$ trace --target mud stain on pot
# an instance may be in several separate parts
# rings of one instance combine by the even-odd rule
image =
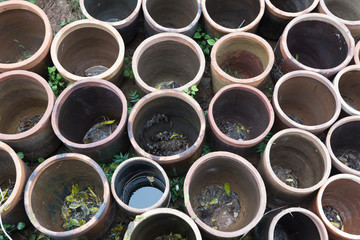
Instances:
[[[360,171],[360,152],[356,150],[350,149],[345,149],[347,150],[339,151],[340,152],[344,152],[336,157],[345,165],[355,170]]]
[[[0,184],[0,199],[2,199],[2,201],[0,203],[0,207],[8,199],[12,192],[15,185],[15,182],[14,182],[9,179],[9,180],[4,182]]]
[[[30,118],[26,118],[26,119],[20,122],[20,124],[18,128],[18,132],[21,133],[26,131],[30,129],[36,125],[41,119],[43,115],[41,113],[40,115],[36,115]]]
[[[245,211],[241,207],[238,195],[234,192],[230,191],[230,187],[227,182],[223,186],[218,184],[210,185],[203,187],[195,198],[194,205],[195,212],[198,217],[206,224],[214,229],[222,231],[226,231],[230,229],[232,225],[239,221],[242,218],[240,217],[245,215]]]
[[[334,207],[330,206],[324,206],[323,209],[324,213],[326,217],[334,227],[338,228],[339,230],[344,231],[344,225],[341,217],[339,213]]]
[[[84,144],[96,142],[104,139],[112,134],[116,129],[118,125],[119,120],[109,120],[109,118],[105,116],[102,116],[95,120],[96,124],[91,127],[86,133],[83,139]]]
[[[154,87],[159,90],[164,89],[172,89],[177,88],[181,86],[178,82],[174,81],[166,81],[168,82],[163,82],[159,83]]]
[[[289,186],[296,188],[300,187],[299,186],[299,182],[298,179],[292,170],[276,165],[273,167],[272,168],[275,174],[281,181]]]
[[[84,77],[91,77],[99,75],[103,73],[109,69],[109,68],[102,65],[95,65],[97,66],[93,66],[85,70],[83,74],[81,75]]]
[[[218,125],[218,127],[222,133],[231,138],[236,140],[243,141],[249,139],[250,139],[250,131],[251,127],[247,128],[239,122],[235,122],[222,120]]]
[[[176,234],[172,233],[168,234],[170,235],[166,235],[160,236],[155,238],[155,240],[185,240],[188,238],[184,238],[180,235],[182,234],[174,233]]]

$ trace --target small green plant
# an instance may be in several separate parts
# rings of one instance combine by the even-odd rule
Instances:
[[[258,149],[255,151],[260,153],[260,155],[261,157],[265,149],[268,142],[274,134],[271,132],[269,132],[262,142],[258,145],[256,149]]]
[[[125,57],[124,60],[125,65],[124,63],[125,68],[124,73],[124,77],[127,77],[131,79],[134,79],[134,74],[132,68],[131,61],[132,60],[128,58],[130,57]]]
[[[135,91],[131,91],[128,95],[128,113],[129,115],[133,107],[140,99],[139,94],[138,96],[136,89]]]
[[[62,77],[57,71],[56,67],[54,66],[52,67],[48,67],[49,82],[48,80],[48,82],[53,91],[56,96],[59,96],[62,91],[72,83],[69,82],[66,84],[67,81],[64,79]]]
[[[38,162],[41,163],[45,161],[45,159],[41,157],[39,159],[38,157]]]
[[[21,160],[22,159],[24,158],[24,153],[22,152],[17,152],[17,154]]]
[[[295,58],[298,62],[299,58],[299,56],[300,55],[296,54]]]
[[[211,150],[209,144],[204,144],[202,147],[202,152],[201,156],[203,156],[211,152]]]
[[[0,229],[0,240],[2,240],[9,239],[3,231],[4,229],[8,235],[11,235],[11,233],[17,230],[21,231],[22,230],[25,228],[25,223],[19,221],[17,225],[5,224],[2,225],[3,229]]]
[[[110,163],[101,163],[100,165],[104,172],[109,182],[111,182],[111,179],[113,174],[115,170],[119,165],[119,164],[128,159],[129,159],[129,153],[124,154],[122,153],[118,154],[120,155],[114,155],[113,157],[113,161]]]
[[[192,97],[194,97],[198,91],[198,89],[196,85],[192,85],[189,90],[189,88],[184,89],[183,92],[191,96]]]
[[[203,51],[205,55],[209,55],[212,47],[216,42],[218,40],[217,38],[213,38],[209,35],[204,32],[203,31],[200,25],[199,25],[193,37]]]
[[[182,209],[182,201],[181,203],[178,201],[184,199],[183,187],[184,183],[185,177],[178,177],[170,179],[171,200],[172,203],[176,205],[174,207],[180,210]]]

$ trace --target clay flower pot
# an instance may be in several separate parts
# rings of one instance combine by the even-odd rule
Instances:
[[[271,73],[274,80],[277,80],[287,73],[296,70],[307,70],[318,73],[330,78],[343,68],[349,64],[354,54],[354,40],[346,26],[338,21],[333,17],[317,13],[305,14],[294,19],[287,25],[275,49],[275,62]]]
[[[0,157],[1,161],[0,176],[0,183],[3,184],[9,181],[14,184],[12,192],[9,197],[6,201],[2,201],[0,208],[1,217],[3,224],[10,224],[15,225],[19,222],[29,222],[24,208],[23,195],[25,185],[31,173],[31,171],[27,166],[18,156],[12,148],[3,142],[0,141]],[[4,191],[3,187],[0,191]],[[0,202],[2,199],[0,195]]]
[[[90,79],[88,80],[83,80],[71,85],[63,91],[56,101],[52,115],[51,123],[56,135],[71,151],[84,154],[99,162],[107,162],[111,161],[113,156],[119,152],[124,152],[128,149],[129,144],[126,132],[127,114],[127,101],[122,91],[110,82],[104,81],[97,79]],[[115,126],[108,129],[110,134],[105,135],[104,131],[95,131],[91,138],[85,137],[91,128],[97,124],[101,124],[107,121],[115,121]],[[96,134],[101,135],[98,138]]]
[[[220,239],[228,239],[237,238],[251,230],[261,219],[264,213],[266,204],[266,192],[264,183],[258,171],[245,159],[235,154],[227,152],[211,152],[198,159],[191,167],[187,173],[184,183],[184,197],[186,210],[190,216],[204,233],[204,237]],[[241,213],[232,224],[228,226],[228,231],[223,231],[217,230],[204,223],[195,212],[195,202],[199,193],[204,187],[215,184],[224,185],[225,183],[229,184],[231,192],[235,193],[240,197]],[[227,218],[222,220],[226,222]]]
[[[125,161],[118,166],[113,175],[111,183],[111,188],[112,194],[121,210],[131,216],[135,216],[156,208],[168,206],[170,199],[170,185],[168,176],[160,165],[154,161],[143,157],[135,157]]]
[[[139,18],[139,14],[141,9],[141,5],[142,1],[140,0],[133,1],[127,0],[116,1],[116,0],[107,1],[95,0],[80,0],[79,2],[82,13],[89,19],[97,19],[101,21],[109,23],[119,31],[125,43],[129,43],[136,35]]]
[[[356,65],[352,65],[345,68],[340,71],[335,77],[333,81],[334,87],[340,98],[342,110],[349,115],[360,115],[360,95],[359,97],[360,83],[359,79],[360,77],[360,66]]]
[[[360,203],[358,200],[360,197],[360,178],[356,176],[348,174],[339,174],[329,178],[326,183],[322,186],[313,202],[312,209],[320,218],[323,222],[328,232],[330,239],[337,240],[356,240],[360,239],[360,230],[359,226],[360,210]],[[342,231],[334,226],[327,218],[324,211],[324,207],[329,207],[329,206],[336,210],[343,224],[344,228]]]
[[[258,29],[259,35],[267,39],[278,40],[285,28],[288,23],[293,19],[301,15],[309,13],[315,9],[319,2],[319,0],[308,0],[304,1],[290,0],[285,2],[280,0],[265,0],[265,4],[266,6],[264,15],[260,22]]]
[[[204,18],[205,24],[205,29],[208,34],[215,38],[219,38],[229,33],[238,31],[245,32],[256,32],[259,23],[264,13],[265,7],[265,0],[244,0],[246,1],[228,0],[224,1],[218,0],[201,0],[201,6]]]
[[[210,103],[208,113],[209,130],[208,135],[211,149],[216,150],[224,150],[234,152],[240,154],[245,154],[264,139],[269,132],[273,125],[275,116],[272,106],[266,96],[259,90],[253,87],[241,84],[233,84],[223,88],[215,94]]]
[[[259,164],[258,169],[265,183],[269,200],[278,205],[282,205],[298,203],[310,196],[322,186],[329,177],[331,169],[331,159],[325,145],[316,136],[306,131],[292,128],[283,130],[277,133],[269,140],[263,153]]]
[[[211,53],[211,69],[213,92],[216,93],[223,87],[227,85],[239,83],[257,87],[266,79],[270,78],[269,74],[274,62],[274,54],[271,46],[262,38],[254,34],[243,32],[235,32],[226,35],[218,40],[213,47]]]
[[[329,130],[326,139],[326,145],[330,154],[332,161],[333,166],[337,168],[340,172],[352,174],[360,176],[360,167],[356,161],[358,156],[356,155],[360,149],[359,140],[360,142],[360,116],[350,116],[341,119],[334,124]]]
[[[354,56],[354,61],[356,65],[360,65],[360,58],[359,60],[360,54],[360,40],[356,45]]]
[[[144,15],[144,22],[146,34],[150,36],[163,32],[172,32],[184,34],[192,38],[196,31],[198,22],[200,18],[201,14],[200,0],[184,0],[176,2],[176,5],[173,1],[167,0],[142,0],[142,7]]]
[[[1,104],[0,111],[0,141],[4,141],[9,145],[17,152],[23,152],[27,161],[36,160],[40,157],[46,158],[60,146],[60,142],[55,135],[51,127],[50,120],[51,115],[55,101],[55,96],[49,84],[38,74],[22,70],[15,70],[0,74],[0,100]]]
[[[176,90],[164,90],[154,92],[143,97],[133,108],[130,114],[128,122],[128,134],[132,145],[138,155],[154,160],[164,168],[168,175],[173,176],[184,174],[190,166],[201,155],[201,147],[204,140],[206,123],[202,109],[199,105],[193,98],[186,94]],[[166,137],[170,133],[172,134],[169,139],[162,141],[158,140],[164,145],[157,145],[152,139],[162,138],[161,134]],[[165,154],[159,154],[155,151],[159,148]],[[187,144],[182,142],[182,140],[187,141]],[[170,146],[164,143],[169,142]]]
[[[35,5],[26,1],[15,0],[13,1],[7,1],[0,3],[0,27],[1,31],[0,38],[0,72],[4,72],[14,70],[29,70],[41,74],[47,73],[47,67],[50,60],[49,51],[53,35],[52,29],[48,18],[42,9]]]
[[[175,209],[164,208],[160,208],[147,211],[141,215],[137,216],[135,220],[129,224],[127,231],[126,231],[124,239],[145,240],[154,239],[161,236],[165,235],[174,234],[180,234],[184,238],[191,240],[201,240],[202,237],[198,228],[192,219],[184,213],[179,211]]]
[[[110,81],[119,85],[121,82],[122,75],[121,70],[123,65],[125,50],[125,46],[121,35],[110,24],[92,19],[76,21],[65,26],[56,34],[51,47],[51,58],[59,73],[67,80],[73,83],[77,81],[94,77]]]
[[[41,232],[54,239],[96,239],[102,235],[110,226],[114,216],[115,210],[115,206],[112,202],[110,188],[106,177],[100,166],[90,158],[84,155],[75,153],[67,153],[54,156],[46,160],[36,168],[30,177],[27,183],[24,196],[25,209],[32,224]],[[92,187],[94,193],[102,198],[103,202],[93,217],[83,225],[72,230],[66,231],[62,229],[63,220],[61,215],[64,199],[71,193],[71,189],[73,184],[78,184],[81,192],[83,188]]]
[[[278,129],[291,128],[299,128],[310,132],[314,134],[318,134],[329,128],[337,119],[341,110],[341,105],[340,100],[331,82],[322,75],[308,71],[294,71],[283,76],[276,84],[274,90],[272,103],[277,117],[276,126]]]
[[[318,7],[318,11],[327,15],[335,17],[338,21],[346,25],[346,26],[350,31],[352,35],[355,39],[360,37],[360,2],[356,1],[346,0],[320,0]]]
[[[254,231],[256,239],[261,240],[289,239],[288,236],[295,235],[299,239],[308,239],[329,240],[328,236],[327,231],[324,225],[318,216],[306,209],[301,208],[297,207],[294,207],[283,210],[279,210],[271,212],[265,215],[258,225],[256,226]],[[286,236],[287,238],[280,238]]]
[[[139,45],[135,51],[132,60],[132,66],[136,83],[145,93],[148,93],[163,89],[176,88],[181,91],[199,83],[203,75],[205,68],[205,57],[199,45],[191,38],[178,33],[160,33],[148,38]]]

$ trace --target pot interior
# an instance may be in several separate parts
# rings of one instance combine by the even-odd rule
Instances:
[[[200,7],[197,0],[184,0],[175,2],[167,0],[147,0],[146,5],[147,10],[152,19],[158,24],[163,27],[170,28],[185,28],[193,22],[197,15]]]
[[[89,86],[78,88],[72,91],[63,102],[60,102],[57,122],[60,133],[68,140],[75,143],[82,143],[87,132],[96,124],[101,122],[114,120],[118,124],[121,120],[122,116],[123,106],[120,97],[110,89],[100,86]],[[122,126],[117,126],[118,128]]]
[[[360,235],[360,202],[357,200],[360,199],[360,186],[358,182],[348,179],[339,179],[334,181],[333,181],[327,185],[323,193],[321,201],[322,207],[331,206],[338,212],[343,223],[344,227],[344,232],[356,235]]]
[[[120,47],[117,39],[105,30],[93,27],[84,27],[73,31],[62,39],[57,50],[57,55],[59,62],[63,68],[74,75],[86,77],[94,76],[108,70],[116,61],[119,55]]]
[[[276,139],[270,149],[270,161],[271,167],[278,166],[275,168],[281,167],[281,169],[289,169],[293,174],[298,184],[298,188],[309,188],[319,183],[324,178],[325,164],[325,160],[322,154],[323,150],[321,149],[308,139],[304,137],[294,134],[286,134]]]
[[[156,238],[164,235],[168,235],[171,233],[176,234],[180,234],[184,239],[193,240],[197,239],[194,231],[188,223],[183,219],[174,214],[164,213],[160,213],[155,215],[150,216],[140,222],[134,229],[131,235],[131,239],[141,240],[156,239]]]
[[[343,99],[349,106],[358,111],[360,111],[360,95],[358,94],[360,89],[360,71],[358,70],[352,70],[354,71],[350,71],[346,72],[340,77],[338,85],[340,94]]]
[[[150,46],[139,56],[138,67],[138,72],[141,78],[147,85],[158,89],[175,88],[182,86],[193,80],[199,72],[200,64],[200,59],[194,49],[179,41],[175,41],[167,40],[168,41],[163,41]]]
[[[234,77],[241,79],[253,78],[263,73],[265,69],[269,63],[269,54],[266,48],[261,44],[255,40],[244,37],[239,37],[237,38],[229,39],[221,44],[218,49],[216,53],[216,61],[220,68],[226,73]]]
[[[1,105],[0,112],[0,132],[4,134],[16,134],[24,131],[26,125],[31,126],[25,123],[34,117],[39,116],[38,121],[45,112],[48,105],[48,96],[45,88],[36,80],[23,76],[15,76],[9,78],[0,80],[0,87],[1,91],[0,98]]]
[[[192,209],[196,204],[196,198],[204,187],[211,185],[219,185],[223,186],[226,182],[229,183],[230,190],[238,195],[241,208],[240,213],[235,222],[228,226],[227,232],[237,231],[247,226],[258,215],[259,208],[266,197],[260,191],[256,180],[252,172],[250,172],[248,168],[244,166],[240,162],[228,157],[216,157],[202,163],[194,172],[189,183],[189,196]]]
[[[256,94],[247,90],[236,88],[238,89],[231,89],[222,93],[214,103],[213,108],[213,117],[218,128],[226,135],[231,134],[229,130],[228,134],[224,132],[220,129],[226,129],[223,131],[230,129],[227,127],[228,123],[235,124],[238,128],[239,132],[243,130],[245,137],[243,140],[249,140],[254,139],[263,134],[269,125],[270,119],[269,113],[263,100]]]
[[[299,77],[295,77],[288,79],[282,83],[279,87],[277,98],[278,98],[280,108],[291,120],[300,124],[311,126],[323,124],[331,120],[336,111],[336,100],[333,94],[328,87],[319,81],[309,77],[301,76]]]
[[[16,180],[17,173],[16,171],[16,167],[14,161],[11,156],[8,152],[2,149],[0,149],[1,168],[0,169],[0,183],[1,191],[5,191],[4,187],[9,186],[10,186],[14,187]],[[2,201],[2,205],[0,205],[0,207],[5,203],[5,201]],[[2,199],[0,194],[0,196],[0,202]],[[0,212],[2,209],[0,208]],[[15,190],[16,189],[12,190],[15,191]]]
[[[342,19],[350,21],[359,21],[360,19],[360,3],[359,1],[347,0],[324,0],[324,2],[326,6],[332,14]]]
[[[125,19],[135,10],[138,0],[106,0],[108,1],[100,0],[84,0],[84,4],[87,11],[91,16],[99,20],[107,22],[117,22]]]
[[[206,9],[211,19],[216,23],[222,26],[227,28],[236,29],[244,27],[248,25],[254,21],[259,14],[260,10],[260,1],[256,0],[246,0],[242,1],[234,0],[206,0]]]
[[[313,4],[314,0],[306,0],[302,1],[294,0],[289,0],[285,1],[281,0],[269,0],[275,7],[281,10],[286,12],[290,12],[294,13],[303,11],[310,7]]]
[[[330,69],[336,67],[345,61],[348,53],[348,45],[342,33],[333,25],[326,22],[314,20],[306,20],[298,23],[291,27],[288,33],[287,40],[287,45],[291,55],[301,63],[309,67],[319,69]]]
[[[45,35],[45,25],[41,17],[31,11],[24,9],[18,9],[10,10],[2,9],[0,15],[0,63],[6,64],[9,63],[15,63],[23,61],[29,58],[38,51],[44,41]]]
[[[72,185],[77,184],[79,185],[79,190],[82,191],[92,186],[94,193],[104,199],[104,188],[103,183],[99,174],[91,165],[76,159],[69,158],[67,159],[58,160],[44,169],[40,169],[37,173],[38,177],[33,183],[32,181],[33,187],[30,202],[34,215],[41,226],[51,231],[61,232],[64,231],[62,227],[63,221],[61,214],[61,209],[64,203],[65,197],[71,194]],[[101,207],[98,213],[100,213]]]

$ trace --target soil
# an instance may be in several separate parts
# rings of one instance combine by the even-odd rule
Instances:
[[[334,227],[338,228],[340,230],[344,231],[344,225],[341,217],[339,213],[334,207],[330,206],[324,206],[323,209],[324,213],[326,217]]]
[[[183,238],[180,234],[176,234],[170,233],[171,234],[167,235],[160,236],[154,239],[157,240],[185,240],[188,238]]]
[[[342,152],[344,153],[337,157],[343,164],[355,170],[360,171],[360,152],[352,149],[348,149]]]
[[[158,113],[152,116],[146,123],[144,127],[143,135],[143,139],[145,143],[145,148],[147,152],[153,155],[160,156],[169,156],[178,154],[185,151],[189,148],[189,144],[187,138],[183,133],[173,130],[173,124],[171,120],[167,115]],[[160,125],[162,129],[166,128],[171,130],[162,130],[157,132],[156,134],[149,137],[145,137],[147,132],[149,132],[151,128],[159,128]]]
[[[2,194],[0,196],[0,206],[8,199],[12,192],[15,185],[15,182],[12,182],[9,178],[9,180],[1,184],[0,187]]]
[[[201,189],[199,193],[195,198],[194,207],[196,215],[206,224],[214,229],[222,231],[226,231],[231,228],[231,226],[239,220],[241,216],[245,214],[244,210],[241,209],[239,198],[237,194],[231,191],[229,195],[226,192],[224,186],[218,185],[210,185]]]
[[[83,143],[87,144],[99,141],[111,135],[116,129],[118,125],[118,121],[112,120],[108,120],[109,118],[103,116],[99,118],[94,122],[97,122],[94,126],[90,128],[88,132],[85,135],[83,139]]]
[[[276,165],[273,167],[272,168],[277,177],[284,183],[292,187],[297,188],[299,187],[299,182],[295,174],[289,169],[281,167],[281,166]]]
[[[20,123],[20,125],[18,129],[18,132],[24,132],[30,129],[36,125],[41,119],[43,115],[38,115],[34,116],[35,117],[25,119],[24,121]]]
[[[238,122],[234,122],[222,120],[218,125],[218,127],[222,133],[223,133],[227,136],[233,139],[241,141],[247,140],[250,132],[250,130],[245,128],[242,124]]]
[[[290,113],[288,113],[287,116],[292,120],[300,124],[303,124],[303,119],[301,119]]]

